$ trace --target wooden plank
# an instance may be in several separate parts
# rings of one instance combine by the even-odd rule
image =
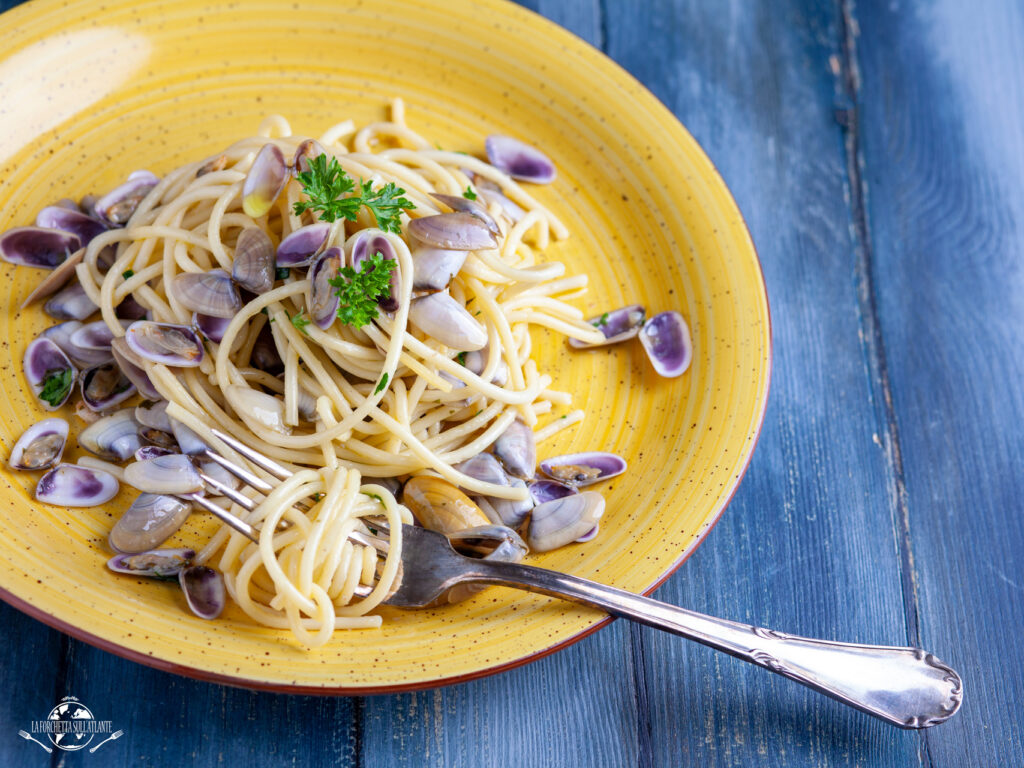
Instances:
[[[898,549],[887,490],[894,483],[894,466],[882,448],[888,427],[871,403],[881,395],[880,382],[864,359],[870,352],[860,337],[862,308],[856,281],[858,258],[851,232],[846,159],[835,107],[842,105],[840,20],[835,6],[802,2],[742,5],[660,0],[636,14],[625,0],[609,0],[607,49],[675,112],[707,150],[735,194],[761,254],[772,308],[775,366],[768,418],[752,466],[729,510],[693,559],[657,593],[661,599],[714,614],[807,635],[854,641],[899,644],[906,642]],[[648,630],[633,630],[641,645],[649,709],[638,724],[648,750],[640,764],[776,765],[853,765],[904,766],[918,763],[919,736],[899,732],[776,677],[707,650]]]
[[[31,721],[45,719],[60,697],[53,696],[59,684],[62,648],[69,639],[0,601],[0,626],[4,627],[3,641],[0,645],[0,689],[5,692],[0,698],[0,723],[4,724],[0,737],[0,766],[50,766],[51,758],[43,749],[17,735],[21,729],[46,745],[51,745],[44,734],[32,734]]]
[[[1024,67],[1018,52],[1024,24],[1019,3],[1008,0],[977,5],[942,0],[893,4],[872,1],[857,4],[860,121],[865,209],[870,227],[869,254],[904,469],[902,520],[913,543],[913,593],[920,606],[917,622],[922,642],[936,648],[965,675],[965,708],[955,720],[928,733],[923,756],[926,765],[1006,765],[1019,762],[1024,751],[1024,730],[1016,713],[1024,698],[1024,655],[1019,633],[1024,624],[1024,528],[1021,524],[1021,500],[1024,496],[1024,403],[1020,384],[1024,367],[1024,273],[1020,268],[1024,242]]]

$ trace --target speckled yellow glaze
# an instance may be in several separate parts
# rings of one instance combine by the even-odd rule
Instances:
[[[696,352],[691,369],[679,379],[658,379],[637,344],[572,354],[554,335],[537,333],[536,357],[589,411],[587,421],[541,448],[541,455],[588,449],[614,450],[629,458],[630,471],[603,488],[609,502],[599,538],[529,560],[638,592],[655,587],[698,543],[727,504],[748,462],[762,420],[770,372],[770,320],[759,264],[741,217],[721,179],[693,139],[645,89],[600,53],[534,14],[498,0],[311,0],[302,3],[105,0],[35,0],[3,16],[0,50],[0,228],[29,223],[38,209],[59,198],[106,190],[137,167],[161,173],[251,133],[265,113],[283,113],[298,132],[315,134],[339,119],[372,120],[383,116],[387,98],[404,97],[413,127],[444,147],[480,154],[485,134],[501,131],[542,146],[560,168],[557,182],[536,192],[573,231],[551,254],[594,280],[582,307],[590,314],[637,301],[652,310],[679,309],[690,323]],[[212,624],[189,616],[175,587],[113,575],[104,568],[106,535],[129,493],[98,510],[64,510],[33,503],[34,474],[0,473],[0,583],[5,599],[42,620],[118,654],[184,674],[248,686],[297,691],[356,692],[417,687],[479,676],[544,654],[589,632],[605,619],[602,613],[510,590],[490,589],[469,602],[435,611],[386,613],[384,629],[338,633],[326,648],[306,653],[286,634],[254,626],[234,609]],[[26,395],[20,362],[26,343],[48,323],[37,307],[20,313],[17,307],[41,275],[37,271],[0,264],[0,299],[9,310],[0,318],[0,448],[5,458],[21,430],[44,415]],[[174,544],[192,541],[211,524],[196,514]]]

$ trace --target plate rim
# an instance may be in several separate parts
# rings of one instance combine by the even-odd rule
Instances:
[[[191,679],[249,690],[316,696],[356,696],[411,692],[438,688],[485,678],[529,664],[572,646],[610,624],[616,617],[609,615],[580,631],[543,648],[515,659],[461,674],[402,683],[360,686],[345,685],[323,686],[269,681],[240,675],[230,675],[181,664],[120,645],[64,620],[17,596],[0,585],[0,599],[20,612],[62,633],[115,656],[152,668]],[[567,37],[625,77],[652,105],[675,124],[713,172],[715,185],[725,192],[725,204],[731,207],[742,230],[744,244],[752,254],[766,322],[763,394],[750,431],[751,444],[729,492],[714,515],[675,560],[641,594],[647,597],[667,581],[700,546],[717,524],[734,498],[746,475],[761,437],[771,391],[774,350],[771,309],[762,262],[743,213],[715,163],[681,120],[641,81],[606,53],[573,32],[533,10],[510,0],[486,0],[504,12],[523,14],[555,34]],[[59,5],[60,0],[28,0],[0,14],[1,18]]]

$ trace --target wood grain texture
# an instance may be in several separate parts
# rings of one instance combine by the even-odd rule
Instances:
[[[897,731],[776,677],[682,640],[618,622],[566,651],[496,677],[434,691],[359,699],[323,699],[247,692],[186,680],[124,661],[56,633],[1,604],[0,682],[4,683],[0,765],[78,764],[76,756],[49,756],[16,733],[72,693],[126,733],[101,753],[105,765],[388,766],[933,766],[1013,764],[1024,750],[1017,709],[1024,700],[1024,659],[1017,633],[1024,624],[1024,474],[1023,344],[1024,76],[1018,51],[1024,20],[1013,0],[994,0],[975,10],[953,0],[851,3],[655,0],[639,8],[627,0],[524,1],[620,61],[675,112],[706,149],[739,201],[763,261],[773,311],[775,376],[766,423],[754,461],[732,505],[702,547],[655,596],[696,610],[809,635],[894,645],[917,640],[961,670],[968,686],[963,713],[925,735]]]

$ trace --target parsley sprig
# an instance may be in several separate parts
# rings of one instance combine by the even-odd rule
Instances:
[[[400,233],[400,215],[403,209],[410,210],[416,207],[411,201],[404,197],[405,191],[390,181],[378,190],[373,189],[372,182],[360,180],[359,185],[346,173],[336,158],[320,155],[309,160],[309,170],[299,173],[297,177],[309,201],[295,202],[293,209],[297,216],[308,210],[315,211],[322,221],[333,222],[341,218],[354,222],[361,207],[366,207],[375,217],[378,227],[387,232]]]
[[[339,298],[338,318],[345,324],[358,328],[368,324],[378,316],[378,300],[387,295],[390,289],[391,274],[395,266],[395,262],[384,258],[382,252],[378,251],[362,262],[359,271],[347,266],[340,269],[337,277],[328,279],[329,284],[336,289],[336,294]]]
[[[289,318],[293,326],[299,330],[304,334],[309,335],[305,328],[312,322],[308,317],[304,316],[304,309],[300,308],[298,312]]]
[[[73,375],[71,369],[54,369],[46,373],[42,381],[42,387],[38,398],[52,406],[57,406],[65,400],[73,382]]]

